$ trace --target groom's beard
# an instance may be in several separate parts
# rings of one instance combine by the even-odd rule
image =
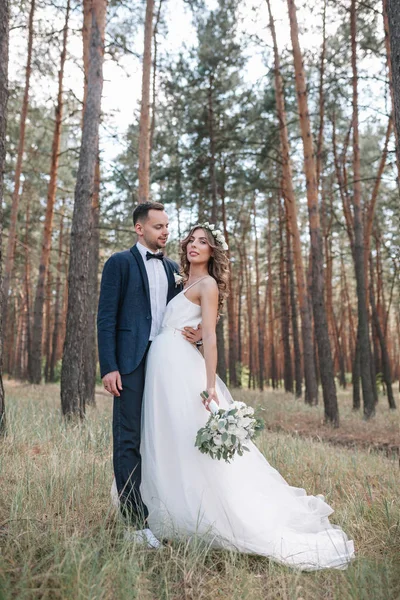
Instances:
[[[143,237],[143,241],[145,245],[150,251],[155,252],[165,249],[167,239],[163,242],[162,242],[158,240],[151,240],[151,241],[144,238]]]

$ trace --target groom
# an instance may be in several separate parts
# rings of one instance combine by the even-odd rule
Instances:
[[[133,213],[133,223],[139,241],[129,250],[115,253],[105,263],[102,276],[97,321],[100,370],[104,388],[114,396],[113,415],[113,466],[122,513],[135,528],[133,539],[155,548],[160,544],[147,527],[148,511],[140,495],[141,472],[140,441],[141,413],[145,374],[145,359],[152,341],[160,329],[167,303],[182,290],[182,285],[174,280],[180,269],[177,264],[163,255],[161,250],[165,248],[169,236],[167,215],[162,203],[148,202],[137,206]],[[193,343],[201,340],[201,331],[185,327],[184,338]]]

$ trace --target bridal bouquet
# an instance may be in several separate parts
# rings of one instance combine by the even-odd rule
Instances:
[[[264,426],[262,419],[254,418],[254,408],[248,406],[244,403],[235,401],[230,405],[228,409],[220,409],[213,400],[209,405],[211,414],[205,426],[200,429],[197,434],[195,444],[201,452],[219,460],[222,458],[228,463],[236,453],[240,456],[244,455],[244,451],[249,451],[245,443],[253,439]],[[208,397],[207,391],[200,394],[204,398]]]

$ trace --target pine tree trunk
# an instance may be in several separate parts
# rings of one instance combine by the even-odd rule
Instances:
[[[345,151],[341,162],[339,159],[336,141],[336,125],[335,118],[333,118],[332,123],[333,134],[332,135],[332,141],[334,158],[335,170],[339,186],[339,191],[341,198],[346,225],[346,229],[349,239],[353,259],[354,261],[354,221],[350,206],[350,200],[347,185],[347,179],[343,173],[343,164],[345,160]],[[347,147],[348,141],[346,138],[345,147]]]
[[[18,312],[17,307],[17,297],[15,293],[10,297],[10,305],[11,309],[10,314],[10,318],[8,330],[7,349],[6,355],[7,357],[7,366],[6,370],[9,375],[13,376],[15,373],[15,342],[17,335]]]
[[[240,269],[238,287],[238,300],[237,313],[238,317],[237,321],[238,327],[238,343],[237,348],[238,372],[238,387],[242,387],[243,354],[242,333],[242,308],[243,304],[242,300],[244,284],[244,272],[243,257],[241,252],[239,250],[240,262]]]
[[[100,238],[100,207],[99,203],[100,195],[100,172],[99,149],[97,149],[94,190],[91,209],[91,233],[89,253],[89,271],[88,294],[88,321],[86,343],[87,347],[86,352],[86,360],[84,366],[84,371],[86,395],[86,403],[91,406],[95,406],[95,392],[97,357],[96,330],[96,322],[98,298],[98,280],[99,260]]]
[[[209,77],[208,100],[208,122],[209,134],[210,156],[209,162],[210,178],[211,199],[212,203],[211,216],[211,222],[216,225],[218,217],[217,204],[217,193],[216,170],[215,145],[214,118],[213,88],[214,80],[212,72]]]
[[[67,0],[67,4],[63,34],[62,50],[60,60],[60,67],[58,75],[58,93],[55,111],[55,125],[53,135],[50,178],[47,197],[47,202],[42,243],[41,256],[39,266],[39,273],[34,304],[34,314],[32,332],[31,382],[37,384],[41,383],[42,373],[42,348],[43,326],[43,312],[45,300],[46,279],[48,275],[52,236],[54,208],[56,197],[61,134],[63,111],[63,81],[67,47],[68,27],[70,7],[70,0]]]
[[[359,410],[361,406],[361,399],[360,376],[361,373],[360,368],[360,350],[359,333],[357,328],[357,338],[353,363],[352,377],[353,395],[353,410]]]
[[[16,233],[19,201],[20,181],[22,169],[22,163],[25,144],[25,134],[30,84],[32,54],[33,34],[33,20],[35,8],[35,0],[31,0],[28,29],[28,37],[27,60],[25,75],[25,85],[20,122],[19,139],[17,156],[14,179],[14,187],[13,191],[7,247],[3,284],[3,330],[7,330],[8,299],[15,256]]]
[[[153,31],[153,22],[154,0],[146,0],[146,8],[144,38],[143,71],[142,69],[142,88],[141,109],[139,127],[139,159],[138,180],[139,184],[138,191],[138,202],[143,203],[149,201],[150,197],[150,90],[151,68],[151,51]]]
[[[87,346],[86,351],[86,355],[87,359],[84,365],[84,384],[86,392],[86,404],[95,406],[95,391],[97,360],[96,325],[96,321],[98,298],[98,273],[100,238],[100,231],[99,227],[100,219],[100,152],[98,146],[96,159],[94,193],[92,197],[91,214],[91,233],[89,255],[88,312],[88,321],[86,342]],[[90,13],[91,5],[93,0],[84,0],[83,9],[83,34],[82,38],[83,44],[84,83],[84,99],[83,110],[85,107],[87,93],[88,75],[90,63],[90,38],[91,28]],[[102,42],[104,45],[104,36]]]
[[[153,43],[154,53],[153,62],[152,85],[152,101],[151,116],[150,135],[149,150],[150,162],[151,158],[156,121],[156,83],[157,69],[158,47],[157,35],[158,33],[158,27],[160,20],[162,4],[164,0],[159,0],[159,3],[154,26],[153,31]]]
[[[66,237],[65,249],[69,249],[64,251],[64,262],[63,266],[64,280],[64,287],[62,297],[62,307],[61,311],[62,313],[60,334],[59,355],[60,359],[62,359],[65,340],[66,334],[66,327],[68,307],[69,279],[69,256],[71,232],[70,233],[70,229],[65,237]]]
[[[284,225],[284,216],[281,202],[279,199],[279,235],[280,257],[280,291],[281,313],[281,324],[282,338],[284,357],[284,388],[286,392],[293,393],[293,379],[289,327],[289,312],[287,286],[287,268],[285,268],[285,260],[284,237],[283,233]]]
[[[370,300],[372,312],[372,316],[380,344],[382,357],[382,372],[388,397],[389,407],[391,410],[396,409],[396,405],[393,394],[391,374],[389,355],[388,353],[386,344],[379,318],[375,302],[374,288],[373,283],[373,266],[372,255],[370,258]]]
[[[297,310],[296,293],[293,268],[293,264],[291,248],[291,239],[288,222],[286,219],[286,235],[287,257],[287,268],[290,291],[290,299],[291,315],[293,339],[293,344],[295,383],[295,394],[296,398],[301,398],[302,394],[302,376],[301,353],[297,317]]]
[[[399,145],[400,135],[400,63],[399,59],[400,53],[400,13],[398,4],[398,0],[386,0],[387,7],[384,6],[384,19],[387,11],[387,18],[390,46],[386,46],[390,49],[390,56],[387,57],[390,61],[391,69],[389,72],[389,76],[392,82],[391,91],[394,110],[396,145],[396,152],[397,164],[400,165],[400,149]],[[400,173],[398,179],[398,185],[400,191]]]
[[[324,191],[322,191],[321,214],[321,221],[323,228],[323,232],[325,252],[326,274],[326,304],[330,335],[334,342],[335,351],[339,368],[339,383],[345,390],[346,386],[344,359],[339,339],[339,333],[333,307],[333,287],[332,283],[333,271],[332,240],[331,230],[332,228],[332,217],[329,222],[329,227],[326,221],[326,204]]]
[[[90,52],[87,99],[84,112],[81,148],[75,193],[75,199],[71,233],[70,256],[68,279],[68,302],[67,321],[61,377],[61,402],[63,414],[67,416],[77,415],[83,417],[85,413],[86,397],[84,370],[88,316],[88,297],[89,277],[92,197],[95,185],[95,170],[97,157],[103,74],[104,45],[103,45],[106,11],[106,0],[93,0],[92,12]]]
[[[247,255],[246,247],[244,246],[243,250],[244,256],[244,261],[246,285],[247,314],[248,330],[248,337],[247,341],[248,353],[248,366],[249,370],[248,383],[248,388],[251,389],[254,376],[254,354],[253,331],[253,318],[252,295],[251,275]]]
[[[228,360],[229,382],[230,386],[234,387],[238,387],[237,368],[237,329],[235,309],[235,294],[234,279],[232,275],[232,264],[230,258],[230,240],[227,227],[225,203],[225,187],[224,182],[220,189],[222,190],[221,197],[222,218],[223,224],[224,235],[228,248],[227,255],[229,260],[230,280],[230,291],[227,300],[228,326]]]
[[[353,173],[354,177],[353,192],[354,220],[354,250],[355,270],[357,286],[358,312],[358,335],[360,359],[360,368],[363,396],[364,418],[369,419],[375,413],[373,388],[371,377],[372,367],[370,357],[370,347],[366,289],[365,284],[364,246],[363,217],[361,202],[361,183],[358,117],[358,85],[356,45],[356,0],[351,1],[351,37],[353,84]]]
[[[323,9],[323,16],[322,31],[323,39],[321,53],[320,71],[319,98],[319,123],[317,143],[316,164],[316,179],[317,191],[320,187],[320,181],[322,166],[322,159],[324,132],[325,101],[324,94],[325,57],[326,55],[326,12],[327,0],[324,0]]]
[[[368,268],[370,251],[371,237],[379,189],[387,158],[389,141],[392,133],[392,128],[393,120],[391,116],[388,122],[385,139],[384,147],[381,156],[381,158],[372,193],[371,198],[366,208],[364,217],[365,223],[364,248],[364,256],[365,276],[366,286],[368,279]]]
[[[270,7],[270,2],[267,0],[270,19],[270,25],[274,48],[275,78],[275,89],[281,146],[283,178],[283,193],[286,211],[290,226],[290,232],[293,239],[293,251],[300,308],[303,346],[303,358],[305,382],[305,401],[309,404],[318,404],[318,390],[313,349],[312,321],[308,303],[300,236],[297,219],[297,209],[294,191],[290,159],[289,140],[283,90],[283,84],[280,72],[280,65],[274,23]]]
[[[318,193],[312,133],[309,116],[305,76],[302,57],[299,42],[297,18],[294,0],[288,0],[288,6],[295,72],[298,107],[304,154],[304,169],[306,177],[307,198],[309,218],[312,262],[312,300],[315,330],[318,348],[319,371],[323,390],[325,421],[337,427],[339,423],[339,415],[333,365],[325,306],[323,263],[323,246],[320,225],[318,202]]]
[[[92,22],[91,16],[92,14],[92,6],[93,0],[83,0],[83,22],[82,33],[83,55],[84,83],[83,104],[82,117],[82,121],[81,125],[83,125],[83,116],[87,98],[88,78],[89,71],[90,49],[91,21]]]
[[[21,359],[22,341],[23,321],[24,323],[23,314],[23,299],[21,291],[16,298],[16,305],[18,308],[16,312],[16,322],[17,330],[16,337],[14,341],[14,375],[16,379],[21,379]]]
[[[391,96],[392,108],[392,118],[394,122],[395,103],[394,99],[393,84],[392,61],[391,56],[391,49],[389,35],[389,28],[388,9],[387,5],[389,0],[382,0],[383,17],[384,23],[385,45],[388,70],[389,87]],[[400,154],[397,150],[399,146],[399,142],[398,131],[396,127],[394,127],[395,138],[396,142],[396,153],[397,175],[397,179],[399,182],[400,172]]]
[[[25,261],[24,268],[24,285],[25,307],[25,341],[26,363],[26,369],[24,378],[31,379],[31,362],[32,358],[31,345],[31,290],[30,273],[31,269],[30,262],[29,232],[30,228],[30,216],[31,190],[26,181],[25,180],[23,188],[23,196],[26,200],[25,227],[24,250],[24,257]]]
[[[356,341],[356,333],[354,321],[352,311],[347,281],[344,263],[342,255],[341,257],[341,276],[343,280],[343,287],[344,297],[347,309],[349,325],[350,350],[351,354],[351,360],[354,360]]]
[[[45,344],[44,348],[45,362],[44,374],[45,382],[49,382],[49,372],[50,366],[51,348],[52,336],[51,326],[52,324],[51,313],[52,285],[51,261],[49,259],[46,286],[45,311]]]
[[[255,245],[255,261],[256,283],[256,304],[257,326],[258,359],[258,386],[261,392],[264,388],[264,338],[264,329],[262,321],[262,317],[260,301],[261,292],[260,279],[259,264],[258,243],[256,223],[256,209],[255,200],[253,197],[253,221]]]
[[[276,350],[274,336],[274,316],[273,293],[273,281],[272,258],[272,222],[271,207],[272,198],[270,198],[268,204],[268,228],[267,251],[267,271],[268,275],[267,288],[268,322],[268,341],[267,346],[269,354],[269,372],[272,388],[276,389],[278,381],[277,370],[277,363]]]
[[[6,124],[7,112],[8,90],[8,59],[9,37],[9,7],[8,0],[0,0],[0,436],[4,436],[6,429],[5,396],[2,377],[3,369],[3,312],[4,300],[3,296],[2,261],[2,248],[3,216],[4,174],[6,151]]]
[[[65,200],[63,203],[61,210],[59,230],[58,251],[58,257],[56,269],[57,273],[56,280],[56,288],[54,308],[54,324],[52,342],[52,350],[50,362],[49,377],[49,381],[54,382],[55,380],[55,368],[57,360],[58,341],[61,328],[61,320],[62,316],[61,311],[61,283],[62,260],[63,238],[63,230],[64,208]]]

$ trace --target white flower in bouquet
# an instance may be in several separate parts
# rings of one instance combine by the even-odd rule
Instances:
[[[219,460],[223,458],[227,463],[237,454],[242,457],[244,451],[248,451],[245,443],[252,440],[264,426],[262,419],[254,418],[254,409],[241,402],[233,402],[226,410],[218,408],[216,404],[211,402],[209,406],[212,412],[205,426],[200,429],[197,434],[195,444],[201,452]],[[204,398],[208,397],[207,391],[200,394]]]
[[[243,429],[238,431],[237,436],[240,441],[241,442],[247,441],[246,440],[248,436],[248,432],[245,430]]]
[[[238,401],[234,401],[232,404],[232,406],[238,409],[243,409],[250,408],[244,402]]]

